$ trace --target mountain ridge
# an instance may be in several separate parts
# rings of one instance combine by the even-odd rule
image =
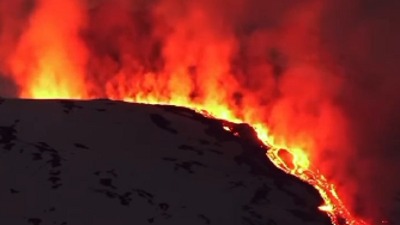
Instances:
[[[0,191],[0,219],[9,224],[122,224],[231,224],[330,224],[329,217],[316,208],[323,202],[318,193],[309,185],[285,173],[274,166],[265,155],[266,148],[256,137],[254,131],[249,125],[208,118],[192,110],[174,106],[149,105],[106,100],[31,100],[3,99],[0,104],[0,177],[5,184]],[[228,123],[239,136],[223,129],[223,125]]]

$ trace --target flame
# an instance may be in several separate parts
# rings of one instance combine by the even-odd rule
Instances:
[[[78,0],[38,0],[36,8],[30,17],[27,28],[23,33],[14,52],[8,59],[10,74],[20,88],[19,96],[24,98],[47,99],[60,98],[89,99],[106,97],[110,99],[149,104],[163,104],[187,107],[195,110],[204,115],[233,122],[250,124],[255,130],[258,137],[269,149],[266,155],[278,168],[308,183],[318,190],[325,203],[318,208],[330,216],[333,224],[339,225],[343,219],[347,224],[361,225],[366,223],[351,214],[337,193],[335,182],[329,181],[319,169],[326,169],[322,161],[318,160],[319,153],[331,143],[340,139],[339,134],[343,133],[341,115],[332,101],[341,82],[321,65],[316,54],[319,50],[318,40],[306,34],[314,31],[314,26],[319,17],[323,1],[312,1],[303,8],[288,12],[280,27],[273,32],[261,30],[252,34],[245,40],[236,37],[228,22],[212,14],[214,8],[225,8],[225,5],[211,1],[194,1],[183,6],[178,1],[168,0],[159,1],[152,11],[151,16],[155,25],[149,41],[142,37],[137,24],[131,23],[127,8],[140,8],[137,1],[91,1],[89,6]],[[251,62],[241,70],[235,70],[232,61],[244,60],[236,57],[243,41],[248,43],[246,53]],[[158,46],[159,40],[163,44],[159,54],[164,60],[152,59],[154,50],[148,46]],[[81,31],[93,29],[94,37],[83,37]],[[281,59],[275,48],[281,49],[289,59]],[[242,13],[240,3],[237,11],[233,10],[233,20]],[[264,59],[266,50],[271,51],[271,59]],[[90,24],[87,14],[93,15],[95,21]],[[237,135],[229,126],[223,126],[225,130]],[[121,32],[128,27],[133,30]],[[285,72],[279,72],[286,65]],[[320,75],[327,74],[327,78]]]
[[[168,102],[162,102],[162,104],[181,106],[191,108],[204,115],[204,116],[233,121],[237,123],[246,123],[253,125],[258,137],[264,144],[270,148],[266,154],[267,157],[279,168],[287,173],[297,177],[303,181],[311,185],[318,190],[325,203],[318,208],[318,209],[327,213],[334,225],[338,225],[343,224],[338,221],[345,220],[347,225],[366,225],[366,222],[353,216],[345,206],[337,193],[334,185],[330,183],[320,171],[312,167],[306,150],[297,147],[289,148],[288,146],[274,143],[274,136],[270,133],[266,124],[247,122],[249,121],[244,121],[237,117],[228,117],[233,114],[227,109],[227,111],[220,111],[225,107],[207,107],[207,104],[203,105],[198,105],[191,102],[181,103],[183,102],[174,102],[173,99]],[[147,99],[143,98],[135,99],[130,98],[123,101],[149,104],[161,104],[152,98]],[[231,127],[223,124],[223,129],[230,132],[237,136],[239,134],[233,131]],[[284,151],[290,159],[289,160],[278,153]],[[204,110],[205,107],[207,111]]]
[[[80,11],[79,1],[75,0],[70,1],[56,0],[41,0],[37,2],[38,7],[34,14],[30,17],[29,23],[29,27],[25,32],[15,52],[10,60],[11,69],[16,78],[16,82],[23,88],[20,94],[21,97],[40,98],[82,98],[86,97],[84,81],[82,78],[83,71],[81,69],[85,63],[86,55],[85,49],[82,43],[76,35],[82,25],[81,23],[83,15]]]

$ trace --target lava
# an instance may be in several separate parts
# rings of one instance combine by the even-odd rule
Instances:
[[[318,190],[325,203],[319,207],[320,210],[326,212],[334,225],[340,225],[344,224],[353,225],[366,225],[366,222],[351,215],[349,211],[343,203],[336,191],[335,186],[328,181],[317,169],[314,170],[310,169],[310,162],[304,150],[298,148],[288,149],[284,149],[275,145],[271,142],[266,127],[260,125],[255,130],[259,139],[267,146],[270,148],[266,154],[271,161],[279,168],[287,173],[297,177],[307,183],[308,183]],[[196,110],[203,113],[204,115],[209,117],[213,117],[212,114],[206,113],[202,110]],[[223,128],[228,131],[232,132],[232,129],[228,126],[224,125]],[[236,118],[232,118],[233,121],[240,121]],[[158,103],[144,102],[148,104],[156,104]],[[234,136],[238,133],[233,132]]]
[[[166,104],[191,108],[207,116],[238,123],[247,123],[254,128],[259,138],[269,149],[266,155],[277,167],[315,187],[325,202],[319,209],[327,213],[335,225],[344,224],[361,225],[366,223],[354,215],[353,206],[346,203],[353,194],[345,187],[339,190],[338,185],[348,180],[345,173],[336,172],[337,166],[352,148],[352,142],[348,140],[347,120],[337,102],[342,90],[343,78],[340,70],[332,69],[333,62],[320,37],[320,22],[328,0],[309,0],[301,4],[276,1],[207,0],[201,1],[162,0],[156,1],[128,0],[35,0],[20,0],[27,19],[20,26],[18,31],[6,31],[17,26],[0,16],[0,40],[2,44],[0,48],[0,73],[5,74],[17,85],[20,98],[48,99],[52,98],[75,99],[87,99],[104,98],[150,104]],[[0,9],[5,12],[4,7],[16,7],[8,4],[15,0],[1,0]],[[325,157],[332,154],[332,148],[339,152],[333,157]],[[30,12],[25,5],[35,2]],[[16,46],[6,51],[3,46]]]

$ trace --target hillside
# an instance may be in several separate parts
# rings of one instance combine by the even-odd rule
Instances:
[[[0,223],[10,225],[30,224],[39,225],[106,225],[151,224],[174,225],[200,225],[204,224],[231,225],[326,225],[330,224],[329,217],[316,209],[323,201],[312,187],[277,169],[265,155],[266,148],[256,139],[252,129],[244,124],[235,125],[235,131],[241,135],[235,135],[223,129],[222,121],[207,118],[188,109],[170,106],[161,106],[134,104],[105,100],[84,101],[56,100],[18,100],[9,99],[0,101],[0,177],[2,184],[0,190]]]

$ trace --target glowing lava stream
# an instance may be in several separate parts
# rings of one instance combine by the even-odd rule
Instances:
[[[122,101],[129,102],[133,102],[146,104],[171,105],[180,106],[193,109],[197,112],[202,114],[207,117],[220,119],[236,123],[246,123],[253,127],[258,137],[269,149],[266,155],[273,163],[276,166],[288,174],[292,175],[313,186],[320,194],[324,202],[324,204],[319,207],[319,210],[326,212],[334,225],[366,225],[367,223],[359,219],[357,219],[350,213],[341,200],[337,193],[334,185],[328,182],[325,176],[319,172],[319,170],[310,168],[310,163],[308,157],[303,149],[297,148],[293,148],[291,149],[286,146],[280,146],[275,144],[273,138],[269,135],[268,128],[263,123],[256,123],[250,124],[234,116],[229,110],[222,106],[218,107],[212,111],[208,111],[204,110],[204,106],[193,104],[195,103],[187,104],[173,101],[172,102],[160,102],[155,99],[141,98],[126,98]],[[232,133],[232,128],[227,125],[224,125],[224,129]],[[283,152],[291,159],[286,159],[281,153]]]

